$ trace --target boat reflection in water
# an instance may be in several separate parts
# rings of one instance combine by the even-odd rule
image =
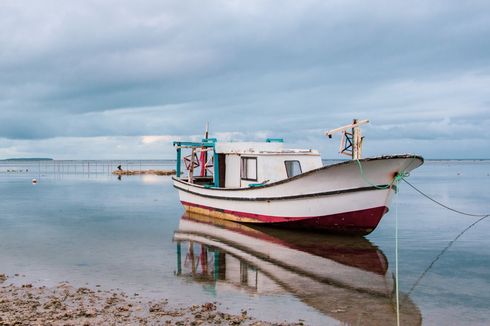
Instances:
[[[204,216],[186,213],[180,220],[179,228],[174,234],[174,240],[177,245],[177,274],[211,285],[224,284],[257,294],[265,294],[289,292],[303,302],[324,314],[343,323],[359,325],[396,325],[396,307],[394,299],[394,278],[387,273],[388,267],[387,259],[378,248],[362,237],[345,237],[267,228],[251,227],[229,221],[219,220]],[[421,312],[409,298],[403,298],[400,310],[400,324],[405,325],[421,325]]]

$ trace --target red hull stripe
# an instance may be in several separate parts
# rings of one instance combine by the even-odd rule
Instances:
[[[220,212],[233,215],[239,218],[255,219],[258,223],[273,223],[278,225],[313,229],[317,229],[344,230],[359,231],[364,233],[372,231],[377,225],[384,214],[388,211],[388,207],[382,206],[362,210],[319,216],[296,217],[274,216],[220,209],[211,207],[188,202],[182,201],[183,206],[189,206],[196,207],[207,210]]]

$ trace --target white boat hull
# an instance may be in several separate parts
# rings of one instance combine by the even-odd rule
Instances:
[[[378,224],[381,218],[388,210],[391,199],[396,189],[394,179],[398,173],[409,172],[423,163],[422,157],[411,155],[397,155],[352,161],[348,161],[312,170],[288,179],[257,187],[231,189],[227,188],[209,188],[190,183],[174,177],[174,186],[178,189],[181,202],[187,211],[203,214],[234,221],[252,223],[271,223],[281,226],[316,229],[363,234],[370,233]]]

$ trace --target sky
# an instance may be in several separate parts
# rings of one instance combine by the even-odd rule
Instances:
[[[364,156],[414,152],[428,158],[490,158],[490,1],[395,1],[391,0],[353,1],[306,0],[298,1],[237,0],[221,1],[124,1],[45,1],[0,0],[0,158],[23,157],[51,157],[57,159],[165,159],[174,157],[173,140],[199,140],[208,121],[211,135],[223,141],[261,141],[268,137],[283,138],[287,147],[320,149],[323,158],[339,158],[338,149],[339,136],[329,139],[324,136],[324,131],[350,123],[354,118],[371,120],[364,128]]]

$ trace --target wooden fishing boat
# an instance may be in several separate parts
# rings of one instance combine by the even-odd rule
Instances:
[[[218,218],[248,223],[265,223],[284,227],[314,229],[345,233],[368,234],[374,230],[383,216],[388,210],[391,199],[396,190],[396,178],[401,174],[407,173],[423,164],[423,157],[411,154],[391,155],[361,159],[362,138],[360,134],[360,125],[367,122],[354,120],[353,124],[327,132],[327,137],[339,131],[343,133],[341,153],[352,155],[352,160],[324,166],[319,152],[311,149],[285,149],[282,139],[268,139],[264,142],[220,142],[213,138],[205,138],[200,142],[174,142],[177,152],[177,175],[173,177],[174,187],[178,190],[181,202],[187,211],[208,215]],[[186,149],[192,153],[182,159],[182,153]],[[182,173],[181,160],[185,165],[185,173]]]
[[[204,288],[214,293],[222,291],[246,291],[253,295],[276,295],[290,293],[304,303],[325,315],[343,324],[378,325],[396,325],[396,306],[394,300],[394,280],[388,271],[388,262],[382,251],[363,237],[346,237],[320,233],[314,234],[297,231],[246,225],[187,212],[181,219],[173,238],[177,246],[177,275],[203,284]],[[409,297],[402,295],[400,310],[400,325],[420,325],[422,320],[420,311]]]

